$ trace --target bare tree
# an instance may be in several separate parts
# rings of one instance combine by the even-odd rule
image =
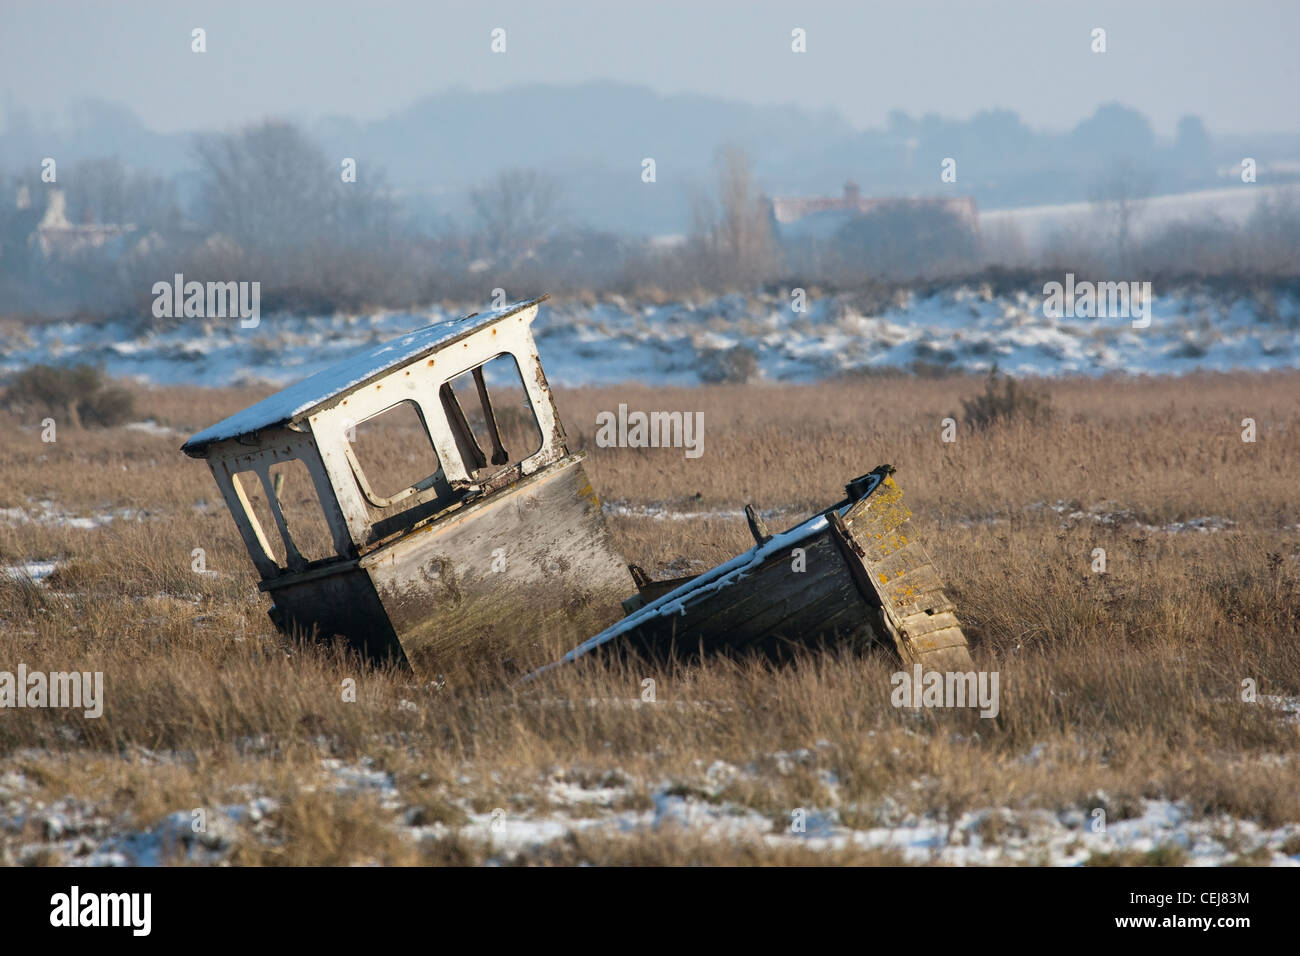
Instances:
[[[514,168],[501,171],[488,183],[471,191],[470,200],[481,222],[484,235],[493,254],[499,256],[515,255],[553,234],[559,227],[563,187],[555,176],[533,169]]]
[[[178,229],[181,219],[181,211],[175,182],[147,172],[129,169],[117,158],[85,160],[72,166],[66,180],[69,184],[68,215],[73,222],[89,221],[102,223],[135,224],[142,232],[152,229],[166,232]]]
[[[339,178],[321,149],[292,124],[270,120],[233,134],[200,136],[195,146],[199,162],[201,215],[211,229],[251,247],[280,247],[300,244],[329,230],[331,187]]]
[[[1122,268],[1128,264],[1134,226],[1143,212],[1152,188],[1152,178],[1149,172],[1137,167],[1128,159],[1116,159],[1093,184],[1090,190],[1090,198],[1103,222],[1108,236],[1113,239],[1115,252],[1115,265]]]
[[[340,166],[316,143],[291,123],[272,120],[229,134],[199,136],[194,148],[199,162],[199,218],[210,231],[227,236],[245,248],[276,251],[311,248],[370,248],[387,240],[397,232],[396,207],[382,171],[369,169],[354,181],[343,181]]]
[[[699,197],[694,202],[693,215],[696,237],[713,260],[722,280],[751,281],[767,274],[776,259],[769,210],[757,188],[748,155],[738,147],[726,146],[719,151],[717,159],[717,201]]]

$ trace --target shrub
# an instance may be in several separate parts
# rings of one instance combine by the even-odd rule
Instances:
[[[835,247],[858,274],[903,278],[956,272],[973,267],[978,260],[979,244],[978,235],[962,217],[938,204],[921,204],[902,201],[885,201],[870,212],[850,219],[835,233]]]
[[[748,346],[739,345],[729,349],[714,349],[702,353],[699,358],[698,373],[701,381],[707,384],[746,384],[756,379],[759,372],[759,358],[757,352]]]
[[[11,408],[30,411],[49,416],[64,416],[66,421],[75,427],[86,425],[109,427],[128,421],[134,412],[134,398],[127,390],[107,382],[102,370],[86,364],[68,367],[38,364],[24,369],[15,376],[7,389],[6,404]]]
[[[989,374],[983,394],[962,401],[965,421],[977,429],[985,429],[1000,423],[1019,421],[1037,423],[1045,421],[1051,416],[1050,397],[1047,393],[1033,390],[1024,386],[1006,375],[1000,375],[995,363]]]

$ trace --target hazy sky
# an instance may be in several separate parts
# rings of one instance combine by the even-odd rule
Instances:
[[[1106,101],[1117,100],[1144,111],[1163,135],[1186,113],[1200,113],[1211,132],[1300,131],[1300,0],[1202,0],[1069,3],[1054,0],[959,2],[711,2],[707,0],[533,0],[529,2],[315,2],[64,2],[60,0],[0,0],[0,98],[42,113],[88,95],[123,102],[160,132],[232,125],[272,114],[382,117],[427,94],[458,86],[480,90],[530,83],[571,83],[601,78],[645,85],[662,92],[703,93],[761,104],[797,103],[810,108],[835,108],[857,126],[880,126],[891,109],[964,118],[983,108],[1010,107],[1037,128],[1068,128]],[[190,53],[191,28],[206,28],[208,53]],[[791,53],[791,29],[807,30],[807,54]],[[490,30],[506,29],[507,53],[490,52]],[[1090,52],[1094,27],[1107,29],[1107,53]]]

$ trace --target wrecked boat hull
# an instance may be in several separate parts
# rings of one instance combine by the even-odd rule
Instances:
[[[930,559],[911,534],[910,515],[888,465],[848,484],[849,499],[778,535],[768,536],[755,527],[758,544],[750,551],[662,594],[662,582],[639,582],[648,601],[618,623],[580,644],[551,668],[606,646],[653,657],[720,650],[780,653],[795,645],[879,643],[891,649],[905,665],[921,664],[925,671],[969,671],[972,667],[966,640]]]
[[[503,661],[528,648],[565,647],[603,628],[622,615],[621,602],[632,584],[626,567],[611,543],[598,500],[576,454],[513,486],[510,494],[491,497],[429,526],[417,529],[360,560],[412,668],[422,679],[435,679],[448,659],[463,657],[466,649],[474,646],[478,657],[495,648]]]
[[[745,580],[708,594],[689,604],[684,612],[656,616],[624,635],[623,647],[653,658],[680,657],[696,652],[751,651],[778,657],[793,646],[819,643],[860,644],[876,640],[878,630],[828,526],[824,530],[792,543],[784,553],[776,553],[747,573]]]
[[[271,618],[285,632],[345,642],[369,657],[402,659],[427,681],[442,675],[542,660],[618,619],[633,582],[610,540],[580,454],[570,450],[531,332],[543,296],[415,330],[309,376],[191,437],[182,451],[206,460],[261,580],[260,588],[274,599]],[[401,411],[408,422],[400,452],[359,454],[357,427]],[[383,465],[409,451],[405,467],[389,475]],[[290,465],[301,466],[293,488],[285,492],[285,473]],[[503,374],[489,384],[491,364]]]
[[[405,656],[399,640],[389,622],[371,576],[356,561],[261,582],[259,587],[275,601],[268,615],[281,631],[331,640],[343,640],[354,650],[371,659],[403,661]]]
[[[795,644],[880,642],[893,648],[903,663],[941,670],[970,668],[965,638],[927,555],[911,538],[906,507],[888,465],[848,483],[846,500],[781,535],[770,535],[753,507],[745,509],[757,547],[693,579],[653,582],[639,568],[624,565],[614,548],[580,455],[571,451],[530,330],[544,296],[412,331],[318,372],[197,433],[183,445],[184,453],[206,460],[266,592],[273,598],[272,620],[289,633],[343,640],[368,657],[404,660],[423,680],[516,668],[582,641],[563,661],[607,645],[640,649],[654,655],[727,649],[778,654]],[[356,426],[393,416],[402,409],[412,424],[398,443],[377,458],[358,454]],[[498,416],[486,367],[500,360],[522,394],[511,416]],[[388,477],[383,462],[403,458],[421,467]],[[290,493],[284,488],[290,465],[300,472]]]
[[[832,512],[827,516],[833,535],[864,600],[876,610],[880,629],[879,640],[893,648],[902,663],[909,666],[920,663],[925,671],[964,672],[972,669],[966,638],[941,580],[926,551],[914,537],[910,523],[911,513],[889,466],[882,466],[883,478],[872,493],[850,506],[843,514]]]
[[[630,582],[628,571],[611,544],[596,495],[576,454],[514,485],[510,496],[491,496],[441,520],[411,530],[352,561],[262,583],[275,602],[274,619],[283,629],[343,640],[368,657],[404,659],[423,681],[440,678],[449,660],[458,659],[472,646],[478,657],[493,647],[503,663],[531,646],[565,647],[618,619]]]

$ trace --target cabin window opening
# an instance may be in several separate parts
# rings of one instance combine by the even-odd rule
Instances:
[[[265,556],[282,569],[287,567],[286,549],[273,514],[266,491],[260,476],[256,471],[244,471],[236,474],[233,479],[238,485],[246,504],[246,517],[253,527],[255,535],[262,544]]]
[[[301,570],[310,563],[337,557],[333,537],[306,464],[297,458],[273,463],[266,470],[265,480],[259,470],[249,470],[237,473],[234,478],[245,504],[245,515],[266,558],[282,570]]]
[[[337,557],[333,536],[314,483],[305,462],[298,458],[273,464],[269,470],[273,489],[290,534],[290,538],[300,555],[309,563]]]
[[[412,494],[435,486],[442,479],[441,466],[419,406],[408,398],[346,429],[346,437],[361,489],[373,506],[387,507]]]
[[[473,480],[480,481],[533,456],[542,446],[542,435],[515,357],[509,353],[502,354],[451,379],[440,388],[440,397],[467,472]]]

